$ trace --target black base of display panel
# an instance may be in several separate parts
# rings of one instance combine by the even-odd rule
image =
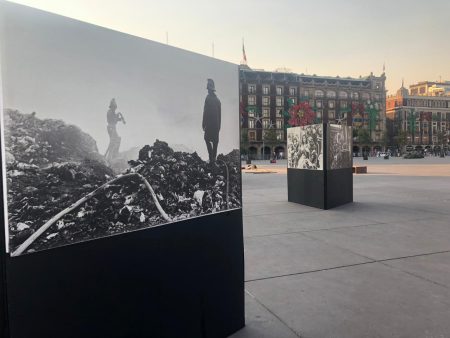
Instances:
[[[325,174],[326,176],[326,205],[325,209],[329,209],[345,204],[353,202],[353,177],[352,168],[345,168],[343,169],[328,170]]]
[[[323,171],[319,170],[291,169],[289,167],[287,172],[288,188],[288,201],[323,209],[328,209],[348,203],[353,202],[353,182],[352,169],[350,168]]]
[[[319,170],[289,169],[288,167],[287,174],[288,201],[318,208],[325,209],[325,193],[324,189],[325,181],[324,172]]]
[[[12,258],[6,257],[9,338],[48,338],[181,337],[226,337],[244,326],[244,266],[242,220],[242,210],[235,210],[157,227]]]

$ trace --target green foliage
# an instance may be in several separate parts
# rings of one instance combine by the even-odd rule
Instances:
[[[408,136],[408,132],[404,130],[401,130],[398,135],[394,137],[394,141],[398,148],[401,149],[407,144]]]
[[[265,129],[263,133],[264,142],[269,146],[271,147],[275,145],[279,142],[277,138],[276,130],[274,129]]]
[[[445,131],[439,130],[437,133],[438,144],[442,145],[446,145],[448,141],[447,132]]]
[[[240,149],[242,154],[246,155],[247,153],[249,143],[248,134],[248,129],[246,128],[241,128],[240,143]]]
[[[357,134],[358,140],[361,145],[369,145],[372,141],[370,134],[368,130],[364,128],[359,128]]]

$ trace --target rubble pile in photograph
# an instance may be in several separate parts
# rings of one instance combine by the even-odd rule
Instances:
[[[4,112],[6,147],[6,161],[9,162],[17,161],[17,162],[40,166],[56,162],[60,163],[66,161],[79,161],[87,158],[106,163],[103,158],[98,152],[96,141],[89,135],[76,126],[67,124],[60,120],[52,119],[39,119],[35,113],[27,114],[23,114],[16,110],[6,109]]]
[[[159,225],[170,222],[240,207],[241,192],[239,151],[235,150],[227,155],[218,155],[216,163],[208,164],[195,153],[177,152],[172,150],[166,142],[156,140],[152,146],[146,145],[140,150],[138,158],[129,162],[129,168],[117,176],[96,149],[95,140],[77,128],[55,120],[40,120],[33,114],[22,114],[16,111],[6,111],[5,118],[9,123],[5,146],[7,167],[9,233],[12,252],[50,220],[55,220],[24,252],[32,252],[91,239]],[[78,130],[71,134],[55,133],[59,130]],[[71,137],[71,143],[66,145],[66,137]],[[58,140],[64,140],[64,144],[58,147]]]

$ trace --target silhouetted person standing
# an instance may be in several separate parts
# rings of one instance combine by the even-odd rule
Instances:
[[[221,103],[215,93],[215,87],[213,79],[207,79],[207,86],[208,94],[205,100],[203,116],[203,121],[202,125],[204,132],[204,140],[205,140],[209,156],[209,162],[214,163],[216,159],[217,154],[217,150],[219,139],[219,133],[221,125]]]
[[[109,109],[107,113],[107,128],[108,134],[110,138],[110,142],[107,150],[105,156],[108,161],[114,160],[118,156],[121,141],[121,137],[118,135],[116,127],[118,121],[122,121],[125,125],[125,121],[122,114],[119,112],[116,113],[117,105],[114,97],[110,102]]]

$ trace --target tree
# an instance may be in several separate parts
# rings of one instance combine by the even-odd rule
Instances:
[[[394,139],[395,143],[400,150],[400,153],[404,152],[403,151],[404,146],[407,144],[408,140],[408,132],[404,130],[401,130],[398,135],[394,137]]]
[[[440,144],[441,150],[441,157],[445,156],[444,155],[444,148],[445,146],[448,142],[448,136],[446,131],[440,130],[437,133],[437,138],[439,146]]]
[[[358,139],[359,143],[366,146],[371,144],[372,141],[371,138],[369,131],[365,128],[360,128],[358,131]]]
[[[264,130],[263,136],[264,142],[267,146],[269,146],[273,151],[273,147],[279,142],[277,138],[276,130],[271,128]]]
[[[241,128],[240,146],[241,154],[246,155],[247,155],[248,151],[249,142],[248,133],[248,128]]]
[[[387,131],[382,132],[381,143],[386,150],[386,147],[390,144],[390,140],[389,135]]]

